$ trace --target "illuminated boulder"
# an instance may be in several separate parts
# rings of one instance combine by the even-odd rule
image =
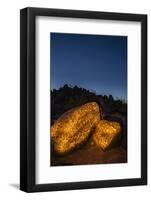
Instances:
[[[59,154],[63,154],[68,152],[78,147],[80,144],[85,142],[96,125],[100,120],[100,109],[97,103],[93,102],[91,103],[87,103],[83,105],[76,108],[70,110],[66,112],[56,121],[55,122],[51,128],[51,137],[53,144],[54,150]]]
[[[120,138],[121,128],[120,124],[116,122],[113,122],[105,120],[100,120],[98,124],[96,126],[95,130],[93,134],[93,139],[98,146],[103,150],[105,150],[114,145],[118,140]]]

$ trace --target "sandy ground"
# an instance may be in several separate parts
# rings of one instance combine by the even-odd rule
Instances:
[[[105,151],[101,150],[99,147],[98,148],[94,142],[93,141],[91,136],[89,139],[89,140],[78,149],[71,152],[63,156],[59,156],[53,153],[55,152],[52,152],[51,155],[51,166],[56,166],[75,165],[79,165],[94,164],[98,164],[117,163],[126,163],[127,161],[127,153],[125,149],[120,145],[115,146]]]

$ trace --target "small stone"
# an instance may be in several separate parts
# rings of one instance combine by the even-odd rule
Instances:
[[[93,139],[94,141],[97,145],[99,147],[103,150],[106,150],[107,149],[114,144],[115,144],[120,135],[121,131],[121,127],[119,123],[117,122],[113,122],[105,120],[100,120],[98,124],[96,126],[95,130],[93,134]]]

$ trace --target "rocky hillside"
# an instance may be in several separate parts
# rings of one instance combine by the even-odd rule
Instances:
[[[97,103],[101,108],[105,117],[109,117],[111,115],[119,115],[119,119],[122,116],[127,116],[127,103],[126,103],[119,99],[115,99],[111,96],[113,95],[106,96],[108,95],[96,95],[95,92],[84,89],[86,88],[81,88],[77,86],[71,87],[73,86],[64,85],[64,86],[58,89],[53,89],[51,92],[51,124],[53,124],[55,120],[56,120],[65,112],[73,108],[84,104],[90,102],[97,102]]]

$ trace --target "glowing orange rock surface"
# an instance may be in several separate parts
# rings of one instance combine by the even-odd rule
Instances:
[[[100,109],[97,103],[93,102],[91,102],[70,110],[63,114],[54,124],[51,128],[51,138],[53,142],[54,148],[57,153],[62,154],[66,153],[80,145],[82,143],[86,141],[94,127],[100,120]]]
[[[121,127],[119,123],[115,122],[113,122],[105,120],[100,120],[98,124],[96,126],[95,130],[93,134],[93,139],[98,146],[103,150],[106,150],[109,146],[113,144],[120,134],[121,131]]]

